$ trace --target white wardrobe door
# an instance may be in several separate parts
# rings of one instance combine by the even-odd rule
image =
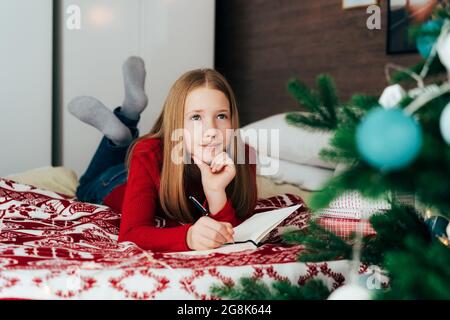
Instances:
[[[79,95],[88,95],[96,97],[112,110],[122,103],[124,95],[121,67],[126,58],[132,55],[139,55],[145,60],[147,71],[146,91],[149,97],[149,105],[142,115],[139,127],[141,135],[149,131],[161,109],[170,87],[181,74],[190,69],[213,66],[214,54],[214,0],[198,0],[192,1],[174,0],[65,0],[63,8],[65,17],[69,16],[65,10],[71,5],[77,5],[81,10],[81,28],[73,30],[63,28],[63,165],[76,171],[79,176],[84,172],[102,136],[98,131],[74,118],[67,110],[67,104],[73,98]]]
[[[0,177],[34,168],[51,165],[52,65],[52,0],[0,0],[0,7],[0,138]]]

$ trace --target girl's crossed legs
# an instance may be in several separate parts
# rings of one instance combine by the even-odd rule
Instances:
[[[113,116],[116,116],[129,130],[131,134],[131,140],[127,143],[121,145],[117,145],[106,136],[103,137],[87,169],[80,179],[76,194],[78,201],[102,204],[105,197],[117,186],[125,182],[127,178],[127,169],[125,165],[125,159],[129,146],[133,140],[139,138],[139,132],[137,125],[139,120],[132,120],[125,117],[121,112],[121,107],[117,107],[114,111]]]
[[[76,194],[78,201],[102,204],[105,197],[117,186],[125,182],[127,178],[127,170],[125,166],[125,158],[130,144],[140,135],[137,126],[140,119],[140,113],[146,108],[148,100],[145,91],[145,66],[142,59],[135,57],[131,57],[123,64],[123,70],[125,89],[125,98],[123,104],[112,112],[98,100],[92,97],[78,97],[69,102],[69,111],[82,121],[95,127],[101,131],[104,135],[87,169],[80,179]]]

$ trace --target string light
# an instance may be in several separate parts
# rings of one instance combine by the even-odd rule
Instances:
[[[414,100],[407,106],[405,107],[404,112],[409,115],[413,114],[430,101],[450,91],[450,82],[448,81],[438,87],[434,86],[432,90],[427,90],[424,86],[424,79],[428,73],[430,66],[432,62],[436,56],[437,52],[437,44],[440,38],[447,36],[450,31],[450,20],[447,19],[444,23],[437,41],[433,45],[431,52],[426,61],[419,75],[412,71],[400,66],[393,64],[387,64],[385,70],[386,76],[390,82],[389,72],[388,71],[390,68],[398,70],[406,73],[417,82],[417,88],[421,89],[424,92]]]

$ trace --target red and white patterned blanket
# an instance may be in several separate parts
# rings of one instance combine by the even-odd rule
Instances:
[[[209,293],[212,284],[225,284],[233,286],[240,277],[249,276],[260,279],[269,284],[275,280],[288,279],[292,282],[302,284],[313,277],[323,279],[330,288],[337,288],[345,282],[350,266],[349,261],[337,261],[309,264],[297,262],[297,256],[303,251],[300,245],[290,246],[275,242],[283,226],[270,234],[265,244],[257,249],[227,254],[213,253],[206,256],[189,256],[173,253],[156,253],[142,250],[131,242],[117,243],[120,215],[107,207],[79,202],[72,198],[0,178],[0,298],[43,299],[219,299]],[[257,212],[303,202],[298,196],[282,195],[258,201]],[[301,208],[285,222],[302,228],[307,226],[309,214],[306,208]]]

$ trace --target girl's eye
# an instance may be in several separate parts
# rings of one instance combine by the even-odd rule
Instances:
[[[227,115],[225,114],[219,114],[218,117],[220,119],[227,119]]]
[[[197,113],[195,116],[194,114],[191,118],[191,120],[195,120],[195,121],[200,119],[200,117]]]

